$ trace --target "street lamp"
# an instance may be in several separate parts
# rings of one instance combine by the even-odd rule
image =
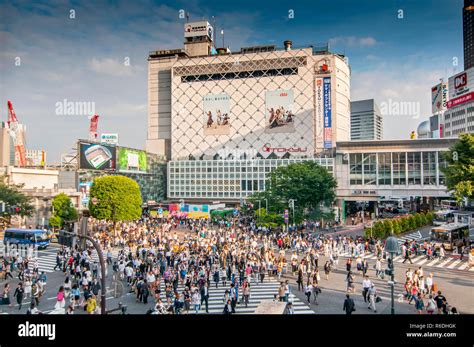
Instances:
[[[394,303],[394,284],[395,286],[394,277],[394,263],[393,261],[394,255],[399,253],[399,248],[398,239],[393,236],[391,236],[387,238],[385,246],[385,252],[388,252],[390,255],[388,267],[388,270],[386,270],[386,273],[390,275],[392,279],[387,283],[392,286],[391,287],[391,315],[395,314]]]
[[[294,199],[289,199],[289,205],[291,209],[292,207],[292,214],[293,224],[295,224],[295,220],[294,216],[295,208],[294,203],[298,200]]]

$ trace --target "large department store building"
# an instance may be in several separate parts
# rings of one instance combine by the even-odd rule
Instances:
[[[195,203],[218,201],[236,205],[252,193],[265,189],[266,175],[278,166],[306,160],[314,160],[338,177],[340,202],[350,198],[352,190],[365,190],[365,185],[373,186],[368,180],[372,172],[362,170],[362,184],[352,182],[349,173],[352,169],[341,157],[340,147],[348,153],[352,153],[350,138],[350,68],[346,57],[330,52],[327,46],[294,47],[291,41],[285,41],[281,50],[274,46],[245,47],[235,53],[226,48],[215,48],[213,30],[207,21],[184,24],[184,48],[150,52],[148,59],[148,133],[146,148],[148,152],[164,156],[168,159],[167,196],[170,201],[184,200]],[[439,162],[438,152],[447,151],[447,142],[440,142],[426,156],[417,155],[429,149],[418,141],[398,143],[384,141],[382,153],[404,153],[404,158],[390,157],[390,171],[402,164],[394,164],[396,159],[400,162],[405,158],[405,169],[412,166],[409,151],[418,153],[414,158],[420,165],[425,160]],[[365,167],[367,159],[377,168],[380,149],[375,150],[366,140],[357,147],[363,157],[353,157]],[[406,178],[403,189],[395,176],[390,175],[391,194],[411,194],[410,174],[405,171]],[[434,190],[437,196],[445,194],[437,170]],[[369,198],[376,198],[377,192]]]

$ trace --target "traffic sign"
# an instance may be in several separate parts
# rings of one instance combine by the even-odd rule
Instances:
[[[233,215],[236,216],[239,214],[238,210],[236,209],[233,210]]]

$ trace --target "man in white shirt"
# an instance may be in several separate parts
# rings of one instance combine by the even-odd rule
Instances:
[[[363,290],[363,294],[364,302],[367,302],[367,296],[368,292],[372,285],[372,283],[368,277],[369,276],[364,276],[363,283],[362,281]]]

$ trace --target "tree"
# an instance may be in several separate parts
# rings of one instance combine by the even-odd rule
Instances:
[[[426,225],[427,224],[431,224],[433,220],[434,217],[432,212],[427,212],[425,216],[427,221]]]
[[[473,197],[474,167],[474,134],[461,134],[458,141],[451,147],[449,151],[445,153],[445,159],[447,163],[446,167],[441,169],[446,178],[447,188],[451,191],[458,202],[459,205],[464,198],[470,199]]]
[[[389,236],[391,235],[393,230],[393,226],[391,220],[387,219],[385,221],[384,219],[383,226],[384,234],[385,236]]]
[[[399,219],[393,219],[392,222],[393,230],[393,232],[395,235],[399,235],[401,232],[401,224]]]
[[[417,213],[413,215],[414,225],[416,226],[413,228],[418,228],[422,226],[423,224],[421,218],[420,213]]]
[[[90,190],[90,196],[89,209],[92,216],[97,219],[102,219],[114,222],[125,221],[130,221],[140,219],[142,211],[141,209],[142,199],[139,186],[135,181],[125,176],[116,175],[114,176],[105,176],[96,178],[93,183]]]
[[[415,217],[413,215],[409,215],[407,219],[408,219],[408,229],[406,230],[412,230],[417,228],[416,221],[415,222]]]
[[[256,206],[258,206],[258,201],[264,202],[264,198],[268,200],[269,212],[273,212],[282,213],[284,209],[289,209],[288,201],[295,198],[295,218],[297,223],[306,217],[314,219],[320,219],[326,214],[331,214],[331,208],[336,196],[335,191],[337,183],[334,177],[324,168],[312,161],[306,161],[299,163],[295,163],[285,166],[280,166],[269,174],[266,183],[266,191],[255,193],[248,199]],[[289,211],[291,218],[294,211]]]
[[[14,215],[19,215],[23,217],[32,215],[35,209],[33,205],[30,203],[32,198],[20,191],[22,185],[10,185],[5,182],[5,177],[0,177],[0,201],[5,203],[6,210],[4,214],[8,218]]]
[[[52,202],[53,212],[52,217],[49,221],[49,224],[54,227],[62,227],[66,221],[71,221],[76,220],[78,215],[77,211],[72,202],[70,198],[64,193],[60,193],[54,197]]]

